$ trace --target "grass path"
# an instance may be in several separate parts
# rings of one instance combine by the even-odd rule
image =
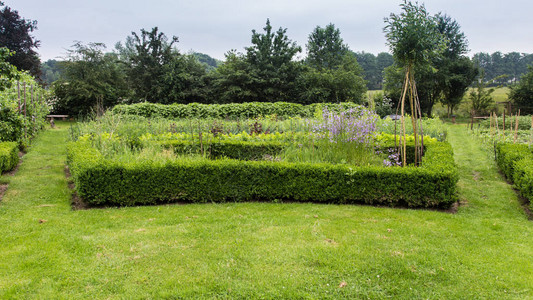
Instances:
[[[528,221],[511,187],[502,180],[493,161],[460,125],[450,126],[449,140],[453,145],[460,173],[459,196],[465,204],[453,215],[441,212],[342,205],[244,203],[175,205],[71,211],[70,193],[64,174],[65,146],[68,125],[58,122],[58,129],[47,130],[36,139],[15,176],[2,176],[2,181],[9,182],[9,187],[0,204],[0,299],[20,298],[65,299],[90,298],[178,298],[182,297],[277,298],[419,298],[452,299],[461,298],[532,299],[533,289],[533,222]]]

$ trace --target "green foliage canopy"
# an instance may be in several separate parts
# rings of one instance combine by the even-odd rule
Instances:
[[[533,65],[528,67],[528,72],[522,76],[519,83],[511,87],[511,91],[509,97],[520,110],[522,114],[533,114]]]
[[[484,72],[482,71],[478,80],[474,84],[474,88],[470,91],[469,96],[471,111],[472,115],[475,116],[481,114],[488,114],[490,109],[494,103],[494,100],[491,94],[496,90],[493,88],[487,88],[488,83],[485,80],[484,76]]]
[[[0,47],[6,47],[15,53],[8,58],[8,62],[15,66],[20,70],[28,71],[34,76],[40,76],[40,61],[37,52],[34,50],[39,47],[40,41],[37,40],[30,34],[37,29],[37,21],[22,18],[17,11],[12,9],[4,4],[4,2],[0,1],[0,8],[3,7],[0,11]]]
[[[8,58],[15,53],[9,50],[9,49],[4,47],[0,47],[0,91],[4,90],[12,85],[13,80],[18,78],[17,68],[8,62]]]
[[[293,60],[296,54],[302,51],[301,47],[287,37],[286,30],[280,27],[274,34],[269,19],[267,19],[266,25],[263,29],[265,33],[259,33],[252,29],[252,46],[246,48],[246,60],[249,65],[249,70],[252,76],[256,78],[255,84],[250,86],[251,93],[258,98],[249,100],[267,102],[284,101],[297,98],[295,82],[301,70],[301,64]]]
[[[130,90],[126,81],[125,73],[118,61],[117,55],[112,53],[104,53],[105,45],[98,43],[91,43],[86,45],[79,42],[73,45],[73,49],[69,50],[67,60],[60,62],[63,71],[60,80],[54,82],[52,88],[57,98],[57,102],[54,107],[54,111],[58,113],[64,113],[76,116],[80,114],[88,114],[99,102],[100,108],[106,108],[111,107],[130,97]]]
[[[331,70],[336,68],[343,63],[344,56],[349,52],[348,46],[343,43],[343,40],[340,36],[340,30],[331,23],[324,28],[317,26],[309,36],[307,47],[307,64],[320,71],[321,69]]]
[[[386,25],[384,29],[388,45],[393,55],[400,67],[404,67],[411,64],[412,65],[428,64],[433,56],[440,54],[444,47],[444,40],[438,31],[435,17],[428,14],[424,5],[413,4],[409,1],[406,0],[400,5],[403,11],[399,14],[391,14],[385,21]]]

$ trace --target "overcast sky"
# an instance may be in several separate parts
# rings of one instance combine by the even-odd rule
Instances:
[[[226,52],[234,48],[241,52],[250,45],[251,29],[262,30],[268,17],[274,29],[281,27],[287,28],[287,35],[305,49],[308,36],[315,27],[334,23],[341,31],[341,36],[353,51],[363,51],[376,54],[388,50],[383,33],[384,17],[400,12],[400,0],[260,0],[92,0],[88,1],[70,0],[4,0],[6,5],[18,11],[22,17],[38,21],[38,29],[34,34],[42,43],[38,50],[43,60],[64,56],[67,49],[76,41],[105,43],[110,50],[116,42],[123,41],[133,31],[138,32],[141,28],[150,29],[156,26],[168,36],[177,35],[179,39],[178,47],[182,53],[192,51],[201,52],[222,60]],[[430,13],[444,12],[459,22],[469,41],[471,55],[478,52],[518,52],[533,53],[533,0],[432,0],[423,2]]]

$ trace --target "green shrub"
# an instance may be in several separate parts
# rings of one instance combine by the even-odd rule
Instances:
[[[18,141],[22,139],[24,130],[24,119],[22,115],[10,107],[6,106],[0,108],[0,141]]]
[[[533,154],[531,149],[526,144],[516,144],[498,143],[496,146],[496,160],[499,167],[507,178],[513,182],[518,190],[520,191],[521,195],[530,201],[530,206],[533,210]]]
[[[422,167],[356,167],[345,165],[277,162],[263,161],[243,161],[228,159],[215,160],[178,158],[164,161],[149,160],[122,162],[106,159],[86,142],[71,142],[68,147],[68,162],[79,196],[89,203],[96,205],[104,204],[124,206],[140,204],[165,203],[180,200],[195,202],[208,202],[262,200],[271,201],[284,200],[329,203],[362,203],[394,206],[401,205],[411,207],[449,207],[455,200],[456,183],[458,178],[450,145],[445,143],[436,143],[427,148]]]
[[[495,147],[496,155],[496,162],[500,169],[508,180],[514,181],[515,168],[514,167],[516,162],[524,158],[531,156],[531,151],[527,145],[522,144],[497,143]]]
[[[533,157],[528,157],[530,158],[525,158],[517,161],[514,166],[515,170],[514,178],[514,182],[516,186],[520,192],[522,196],[529,200],[531,209],[533,209]]]
[[[19,150],[17,142],[0,142],[0,170],[1,172],[13,170],[17,165],[19,161],[19,155],[18,157]]]

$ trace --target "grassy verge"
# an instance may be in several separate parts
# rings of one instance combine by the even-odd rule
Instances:
[[[494,163],[460,125],[450,126],[449,135],[460,171],[459,192],[464,205],[454,215],[441,212],[342,205],[243,203],[172,205],[72,211],[70,205],[71,194],[64,175],[65,145],[68,124],[58,122],[58,128],[46,131],[36,139],[15,176],[1,179],[9,182],[9,188],[0,204],[0,298],[110,298],[174,298],[185,297],[208,298],[436,298],[530,298],[533,293],[533,223],[527,220],[514,192],[501,178]]]

